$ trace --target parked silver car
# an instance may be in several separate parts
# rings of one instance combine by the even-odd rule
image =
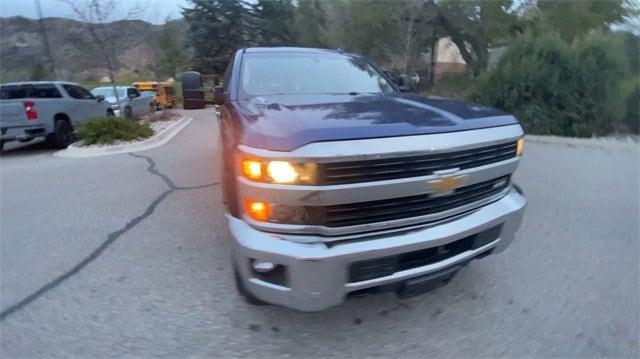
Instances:
[[[129,86],[117,86],[115,87],[110,86],[106,87],[102,87],[94,88],[91,92],[95,97],[102,96],[117,116],[123,116],[128,118],[141,117],[155,110],[153,103],[154,93],[140,92],[135,87]]]
[[[106,102],[99,98],[94,97],[88,90],[75,83],[59,81],[40,81],[36,82],[20,82],[0,84],[0,123],[1,133],[0,150],[5,142],[16,141],[26,142],[37,137],[46,137],[51,144],[58,148],[65,148],[74,141],[73,132],[75,127],[91,118],[113,115],[113,111]]]

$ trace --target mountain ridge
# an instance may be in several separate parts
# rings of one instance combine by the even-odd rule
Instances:
[[[88,23],[72,19],[52,17],[42,19],[47,35],[56,72],[55,79],[85,82],[96,82],[108,75],[108,68],[101,49],[94,43],[88,29]],[[39,20],[17,16],[12,17],[0,17],[0,82],[27,80],[33,79],[39,67],[49,68]],[[125,80],[132,78],[141,78],[153,76],[154,61],[158,48],[154,37],[162,30],[164,25],[155,25],[142,20],[117,20],[109,23],[98,24],[111,41],[113,50],[113,66],[118,78]],[[185,26],[180,26],[181,37]],[[173,20],[182,24],[183,20]]]

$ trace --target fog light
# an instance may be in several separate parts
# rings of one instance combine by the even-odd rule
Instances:
[[[259,273],[266,273],[271,271],[275,269],[276,265],[274,263],[266,261],[259,260],[257,259],[253,259],[251,265],[252,263],[252,266],[253,270]]]
[[[245,199],[245,210],[248,215],[253,219],[257,221],[267,221],[271,214],[272,208],[268,203],[256,201]]]

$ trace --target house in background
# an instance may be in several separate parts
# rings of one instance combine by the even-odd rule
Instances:
[[[436,81],[441,78],[444,73],[459,73],[467,71],[468,67],[457,47],[447,36],[439,39],[435,47],[435,62],[433,68]],[[491,68],[496,65],[499,60],[505,53],[508,47],[509,46],[501,46],[488,49],[489,54],[488,67]],[[428,52],[422,55],[427,62],[431,62],[431,56],[430,52]]]

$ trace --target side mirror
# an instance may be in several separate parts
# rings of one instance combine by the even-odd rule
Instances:
[[[410,87],[407,80],[406,79],[406,75],[403,74],[399,76],[397,80],[397,85],[401,92],[406,92],[410,91]]]
[[[221,86],[215,86],[213,90],[214,94],[214,104],[216,105],[220,105],[224,104],[225,100],[225,96],[223,87]]]
[[[99,102],[99,103],[104,101],[105,97],[102,95],[97,95],[96,98],[97,102]]]

